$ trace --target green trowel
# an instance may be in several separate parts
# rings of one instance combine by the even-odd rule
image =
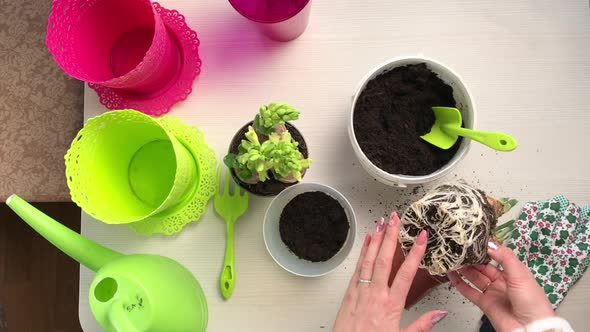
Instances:
[[[516,139],[510,135],[500,132],[477,130],[470,129],[462,127],[462,115],[458,109],[449,107],[438,107],[432,107],[435,117],[435,121],[430,132],[420,137],[433,145],[445,150],[451,148],[457,140],[459,136],[467,137],[485,145],[495,150],[502,151],[513,151],[518,145]]]

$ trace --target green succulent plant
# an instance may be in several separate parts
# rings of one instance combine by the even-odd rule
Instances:
[[[231,153],[225,156],[224,163],[230,168],[234,170],[240,179],[246,182],[258,181],[263,182],[269,179],[269,170],[275,178],[285,182],[300,181],[304,170],[311,164],[311,159],[305,159],[299,149],[299,143],[293,139],[291,135],[283,125],[288,121],[299,119],[299,112],[291,106],[285,103],[273,103],[266,105],[262,105],[252,124],[248,129],[238,148],[238,154]],[[261,138],[268,138],[261,143],[259,137],[259,133]]]
[[[253,124],[256,131],[267,136],[276,131],[277,126],[283,125],[288,121],[297,120],[299,117],[299,112],[293,106],[280,102],[273,102],[268,105],[262,105],[259,110],[259,112],[255,117]]]
[[[270,162],[272,166],[271,171],[280,178],[285,178],[291,176],[297,181],[301,180],[303,170],[309,167],[311,160],[303,158],[303,156],[298,147],[299,143],[293,139],[290,133],[286,132],[282,136],[276,133],[272,133],[269,137],[269,139],[263,143],[261,151]]]
[[[258,179],[263,182],[268,179],[268,170],[270,169],[271,165],[268,158],[261,152],[262,146],[259,141],[258,136],[251,125],[245,134],[245,138],[238,147],[239,153],[238,155],[231,153],[224,158],[224,162],[228,167],[236,170],[239,177],[243,180],[247,180],[251,178],[256,174],[258,175]]]

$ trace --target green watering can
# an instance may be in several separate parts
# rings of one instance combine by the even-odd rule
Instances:
[[[89,301],[92,312],[100,325],[109,332],[163,331],[188,332],[200,332],[205,331],[208,319],[207,303],[203,292],[198,282],[188,270],[177,262],[167,257],[146,254],[124,255],[104,247],[74,232],[43,213],[16,195],[11,195],[5,203],[37,232],[69,256],[97,273],[91,284],[89,292]]]

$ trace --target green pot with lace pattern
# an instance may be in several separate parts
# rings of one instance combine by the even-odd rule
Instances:
[[[108,224],[130,224],[169,214],[185,205],[199,188],[202,170],[190,148],[181,142],[178,137],[159,120],[134,110],[119,110],[105,113],[96,117],[89,119],[73,141],[65,157],[67,182],[71,193],[72,200],[91,216]],[[212,183],[214,180],[214,166],[210,171]],[[206,195],[211,197],[213,190],[212,184]],[[212,149],[209,158],[215,159]]]

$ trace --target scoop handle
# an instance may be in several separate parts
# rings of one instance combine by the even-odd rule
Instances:
[[[517,148],[518,144],[516,139],[512,136],[508,134],[500,132],[477,130],[470,129],[459,127],[442,126],[442,129],[446,132],[450,132],[457,135],[469,138],[481,143],[495,150],[500,151],[511,151]]]
[[[236,280],[235,271],[234,239],[234,223],[227,223],[227,239],[225,255],[223,267],[220,277],[220,288],[224,299],[228,299],[232,295],[235,285]]]

